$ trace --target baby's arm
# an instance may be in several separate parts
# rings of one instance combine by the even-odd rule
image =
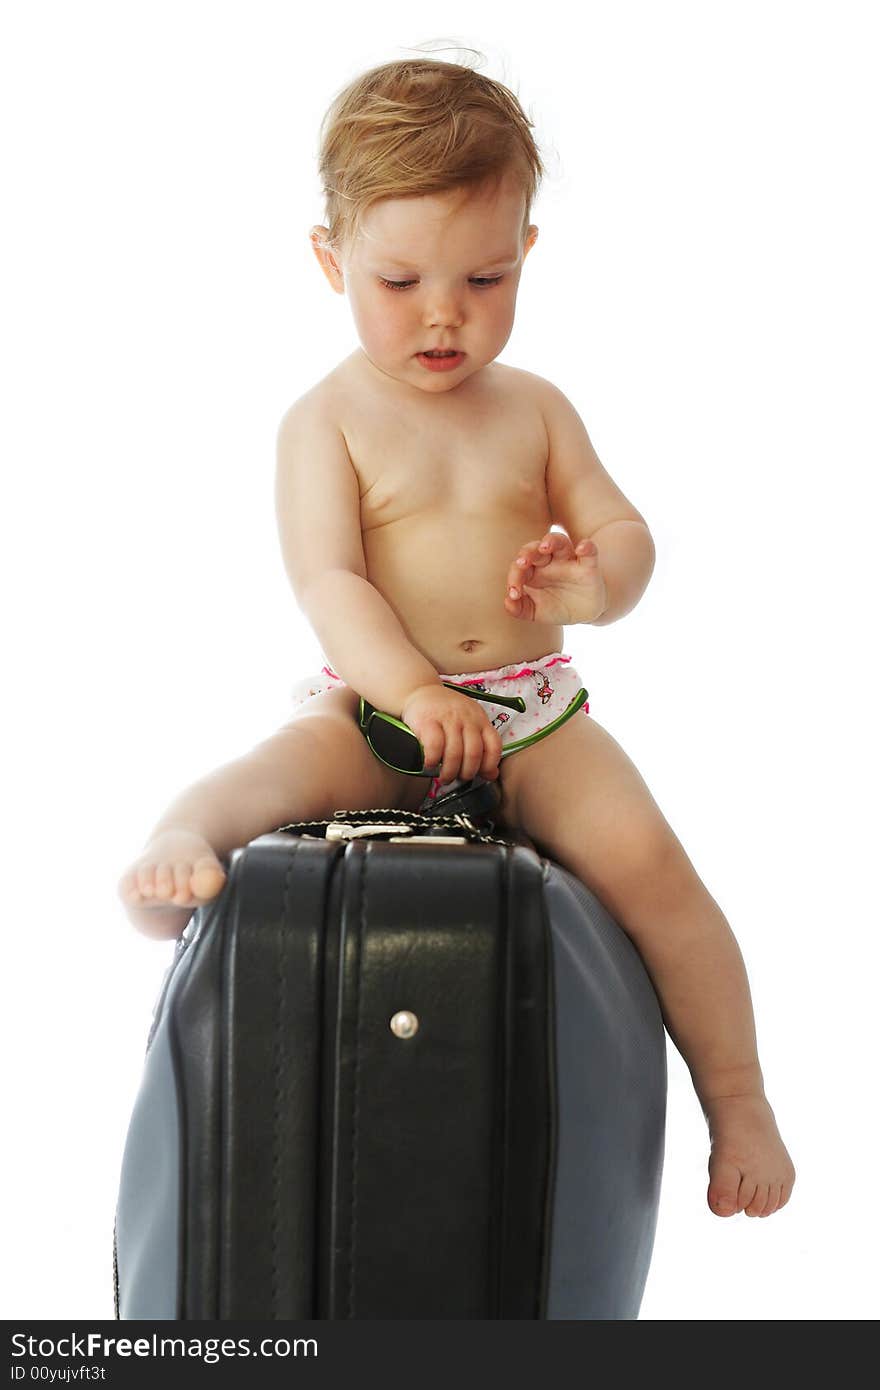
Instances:
[[[316,394],[308,393],[291,406],[280,424],[277,441],[276,507],[284,563],[300,607],[307,616],[332,667],[345,682],[374,705],[398,717],[409,694],[423,685],[443,686],[433,665],[411,644],[390,605],[367,578],[361,531],[358,481],[342,435],[327,406]]]
[[[496,775],[501,749],[500,736],[479,703],[445,687],[433,665],[410,642],[391,606],[368,580],[361,532],[359,484],[343,436],[328,406],[316,392],[309,392],[288,410],[278,431],[276,487],[277,515],[285,567],[300,606],[311,623],[334,670],[344,682],[378,708],[401,718],[417,733],[425,751],[425,767],[440,767],[441,780]]]
[[[607,590],[607,604],[601,616],[591,620],[594,625],[607,625],[628,613],[640,599],[654,570],[655,545],[644,519],[613,481],[599,459],[580,416],[560,389],[540,378],[540,401],[548,438],[547,495],[552,521],[563,526],[576,547],[581,541],[592,540],[598,551],[599,566]]]
[[[500,736],[479,703],[445,687],[433,665],[409,641],[393,609],[367,578],[361,530],[358,480],[341,433],[326,404],[314,393],[309,393],[290,408],[279,427],[276,485],[277,514],[285,566],[298,600],[333,667],[345,683],[379,709],[394,715],[410,725],[423,744],[426,767],[440,767],[440,779],[496,777],[501,750]]]
[[[606,523],[594,530],[590,537],[596,544],[599,554],[599,564],[606,586],[608,601],[604,612],[592,622],[594,626],[608,625],[633,609],[644,592],[654,567],[655,557],[654,543],[646,524],[632,519],[622,519]]]

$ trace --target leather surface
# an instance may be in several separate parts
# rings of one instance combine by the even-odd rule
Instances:
[[[545,902],[553,927],[559,1119],[550,1283],[546,1317],[552,1320],[616,1320],[637,1318],[650,1266],[657,1221],[664,1152],[667,1085],[665,1034],[659,1005],[647,972],[632,942],[580,880],[551,861],[544,860]]]
[[[338,914],[332,879],[339,852],[327,845],[325,854],[311,852],[319,842],[269,835],[253,843],[238,861],[236,913],[230,916],[225,982],[227,1008],[224,1022],[227,1050],[222,1138],[224,1183],[222,1267],[219,1271],[218,1305],[220,1318],[311,1318],[316,1316],[314,1290],[320,1174],[317,1141],[321,1126],[322,1056],[326,1036],[323,1005],[325,967],[323,941],[327,924]]]
[[[180,1213],[181,1141],[177,1087],[169,1034],[169,1011],[165,1011],[151,1042],[150,1055],[132,1113],[124,1151],[116,1217],[115,1248],[123,1253],[125,1278],[119,1284],[118,1316],[123,1319],[171,1320],[178,1318],[179,1230]]]
[[[120,1316],[199,1318],[377,1318],[381,1317],[636,1318],[653,1247],[662,1166],[666,1092],[665,1039],[657,1000],[634,946],[579,880],[521,845],[403,845],[361,840],[346,845],[277,832],[233,854],[226,888],[199,921],[164,998],[126,1148],[117,1214]],[[166,1141],[164,1183],[152,1182],[144,1115]],[[411,1009],[420,1019],[414,1038],[398,1039],[387,1025],[397,1009]],[[180,1144],[173,1144],[168,1096],[174,1089]],[[148,1228],[155,1234],[149,1261],[140,1254]],[[170,1286],[177,1289],[176,1312],[168,1313]]]
[[[549,967],[539,909],[528,933],[527,895],[509,892],[507,855],[489,847],[405,846],[357,841],[347,846],[269,835],[252,845],[237,878],[237,912],[227,932],[228,1056],[223,1120],[223,1248],[217,1300],[188,1301],[189,1315],[291,1318],[478,1317],[538,1315],[547,1165],[547,1009],[536,1010],[534,992],[545,990]],[[396,1038],[388,1022],[402,1008],[420,1019],[413,1039]],[[508,1003],[513,1015],[530,1009],[514,1049],[507,1034]],[[526,927],[511,935],[505,921],[512,901]],[[532,908],[540,909],[540,879],[532,867]]]
[[[489,846],[398,846],[360,841],[346,850],[340,940],[339,1031],[328,1059],[328,1117],[321,1170],[332,1184],[322,1205],[327,1224],[321,1243],[319,1316],[335,1318],[479,1318],[538,1317],[549,1134],[546,983],[548,968],[538,875],[528,912],[526,894],[511,889],[512,857]],[[397,1010],[409,1010],[420,1020],[413,1038],[396,1038],[388,1023]]]

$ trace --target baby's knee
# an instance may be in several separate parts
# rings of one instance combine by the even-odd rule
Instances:
[[[271,785],[289,793],[294,788],[308,796],[311,789],[317,790],[321,785],[331,785],[336,776],[345,738],[344,731],[334,726],[334,721],[329,717],[317,716],[293,720],[256,745],[240,760],[243,767],[249,768],[254,781],[265,787]]]
[[[370,750],[353,716],[347,709],[324,710],[320,712],[304,711],[253,750],[250,756],[265,778],[272,778],[279,794],[286,798],[285,804],[296,809],[287,813],[289,820],[325,820],[331,818],[336,810],[402,806],[421,799],[428,785],[428,779],[407,777],[385,766]]]

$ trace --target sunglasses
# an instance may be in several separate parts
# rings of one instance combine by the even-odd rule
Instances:
[[[412,729],[394,716],[377,709],[361,696],[358,717],[359,728],[374,755],[387,766],[406,775],[421,776],[438,776],[440,766],[431,769],[424,766],[424,747]],[[570,704],[557,718],[537,732],[510,742],[502,748],[501,758],[532,744],[554,731],[581,709],[588,699],[588,692],[581,687]],[[444,681],[446,687],[487,703],[496,704],[523,714],[527,710],[523,697],[507,697]]]

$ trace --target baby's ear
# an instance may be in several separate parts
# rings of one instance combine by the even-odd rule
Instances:
[[[534,244],[538,237],[539,229],[536,225],[530,225],[525,239],[523,254],[523,261],[525,261],[526,257]]]
[[[328,244],[329,229],[323,226],[314,226],[310,232],[310,239],[315,254],[322,269],[332,288],[338,293],[344,293],[344,277],[341,265],[335,253]]]

